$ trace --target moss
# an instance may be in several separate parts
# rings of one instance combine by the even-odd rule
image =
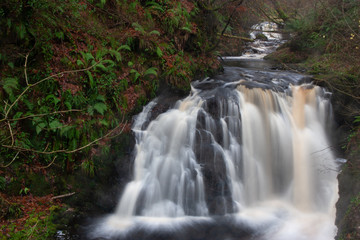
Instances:
[[[260,33],[256,35],[256,39],[260,40],[267,41],[268,39],[265,34]]]

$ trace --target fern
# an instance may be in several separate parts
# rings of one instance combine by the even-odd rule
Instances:
[[[86,71],[87,75],[88,75],[90,87],[93,88],[95,85],[93,77],[91,72],[90,71]]]
[[[93,107],[96,111],[102,115],[104,115],[104,113],[107,109],[107,108],[106,104],[102,103],[103,102],[100,102],[96,103]]]
[[[49,124],[50,129],[54,132],[56,132],[58,128],[60,128],[64,125],[58,121],[60,120],[54,119],[56,120],[54,120],[51,122]]]
[[[16,77],[12,77],[14,78],[5,78],[3,81],[3,88],[7,94],[8,94],[11,101],[14,101],[14,95],[13,90],[19,89],[18,88],[18,78]]]
[[[185,26],[181,28],[181,29],[191,33],[192,32],[190,28]]]
[[[95,59],[92,54],[88,52],[89,53],[84,53],[82,50],[80,53],[87,64],[88,63],[92,60],[96,60]]]
[[[120,52],[112,49],[110,49],[108,50],[111,56],[116,58],[117,62],[120,62],[122,59]]]
[[[156,35],[160,36],[160,32],[156,30],[154,30],[150,32],[149,35]]]
[[[157,76],[157,68],[152,67],[148,69],[147,69],[144,74],[144,76],[150,75],[154,75]]]
[[[162,57],[163,55],[163,54],[162,50],[158,47],[156,49],[156,53],[158,57]]]
[[[131,69],[130,72],[131,73],[135,74],[134,75],[134,82],[136,82],[141,75],[140,74],[137,70],[133,69]]]
[[[105,72],[108,72],[108,68],[106,67],[101,63],[100,63],[94,66],[94,68],[95,70],[100,69]]]
[[[145,33],[145,29],[139,24],[140,23],[134,22],[132,25],[136,31],[140,32],[141,34],[145,35],[146,31]]]
[[[3,86],[4,89],[9,96],[11,94],[13,89],[18,89],[18,80],[15,76],[14,78],[6,78],[2,81],[4,81]]]
[[[161,5],[155,2],[150,2],[145,5],[150,7],[149,8],[153,9],[154,10],[158,11],[162,13],[165,11]]]
[[[118,51],[122,50],[126,50],[131,51],[131,49],[129,45],[125,44],[126,45],[122,45],[116,50]]]
[[[106,101],[105,97],[103,95],[99,95],[96,97],[96,101],[97,100],[104,102]]]
[[[97,60],[102,60],[102,57],[106,55],[108,51],[106,50],[108,49],[102,49],[104,48],[100,49],[96,52],[95,56]]]

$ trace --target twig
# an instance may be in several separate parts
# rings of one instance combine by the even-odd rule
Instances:
[[[54,157],[51,163],[48,165],[44,167],[37,167],[40,169],[45,169],[50,167],[55,161],[57,157],[58,156],[54,156]]]
[[[24,73],[27,87],[29,85],[27,73],[27,65],[29,54],[30,53],[26,54],[25,58],[24,71]]]
[[[254,40],[249,38],[238,36],[227,34],[222,34],[223,37],[233,38],[238,39],[249,42],[254,42]]]
[[[61,195],[55,196],[50,199],[54,200],[57,199],[71,196],[75,194],[77,192],[71,192],[73,193],[69,193]]]
[[[9,129],[10,135],[12,140],[11,145],[12,147],[14,145],[15,141],[12,129],[11,125],[9,121],[7,121],[7,122]]]
[[[18,151],[15,156],[9,164],[2,166],[0,166],[0,167],[5,168],[9,167],[15,160],[20,152],[21,151]]]

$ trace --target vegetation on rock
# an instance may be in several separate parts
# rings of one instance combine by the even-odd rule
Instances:
[[[83,176],[94,177],[101,174],[103,162],[98,162],[102,155],[116,152],[120,135],[129,131],[131,117],[163,88],[169,88],[186,93],[190,88],[190,82],[197,77],[213,74],[220,67],[215,49],[219,41],[219,33],[229,25],[229,19],[243,1],[226,1],[112,0],[56,1],[34,0],[26,1],[10,0],[0,4],[0,22],[2,29],[0,36],[0,179],[2,218],[12,221],[18,219],[17,223],[1,226],[4,238],[24,239],[52,238],[56,227],[46,227],[51,211],[31,212],[23,200],[29,198],[40,203],[36,196],[61,195],[74,189],[73,182],[69,181],[73,174],[82,171]],[[40,228],[49,230],[46,235]],[[226,9],[235,9],[228,13]]]

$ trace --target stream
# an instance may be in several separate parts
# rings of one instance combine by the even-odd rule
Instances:
[[[264,32],[268,40],[254,40],[241,57],[223,56],[224,72],[212,78],[193,81],[191,93],[187,97],[176,102],[173,107],[150,121],[151,111],[164,101],[158,98],[149,103],[135,119],[132,128],[136,138],[132,177],[123,190],[114,213],[100,218],[87,228],[86,239],[153,240],[289,240],[333,240],[337,230],[335,223],[335,204],[338,198],[338,187],[337,176],[339,167],[335,156],[329,147],[332,128],[332,107],[330,101],[331,93],[325,89],[312,84],[310,76],[287,71],[276,70],[271,62],[262,59],[265,55],[275,50],[283,41],[280,34]],[[263,23],[252,27],[259,30],[251,33],[252,38],[263,31],[272,31],[276,26],[271,23]]]

